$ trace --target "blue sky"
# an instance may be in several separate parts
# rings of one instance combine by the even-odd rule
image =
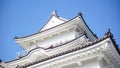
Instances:
[[[120,45],[120,29],[119,31],[120,23],[120,10],[119,6],[120,2],[119,0],[68,0],[46,0],[0,0],[0,59],[4,60],[2,61],[8,61],[17,58],[16,52],[23,51],[23,48],[18,44],[17,44],[13,38],[16,36],[21,37],[25,36],[38,32],[43,25],[47,22],[49,18],[51,13],[53,10],[57,10],[58,16],[60,16],[67,19],[70,19],[74,17],[80,12],[82,12],[84,18],[87,24],[90,28],[99,38],[102,37],[109,27],[111,29],[111,33],[112,32],[117,43],[118,44]]]

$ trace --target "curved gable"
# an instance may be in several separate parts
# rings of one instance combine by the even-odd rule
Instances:
[[[63,23],[67,21],[67,20],[58,16],[57,17],[56,11],[53,11],[49,20],[48,21],[43,27],[40,31],[42,31],[53,27]]]

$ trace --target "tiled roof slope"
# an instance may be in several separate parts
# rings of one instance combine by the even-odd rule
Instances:
[[[37,61],[32,63],[26,64],[28,65],[20,66],[15,67],[18,68],[23,68],[28,67],[35,64],[49,60],[57,57],[60,56],[70,53],[75,51],[80,50],[84,48],[89,47],[104,40],[108,38],[110,38],[112,41],[114,45],[114,46],[119,54],[120,56],[120,51],[118,47],[118,46],[113,38],[113,36],[111,32],[110,31],[109,29],[107,33],[104,34],[106,35],[102,38],[95,40],[92,42],[88,43],[85,45],[81,47],[81,46],[77,48],[75,48],[71,50],[66,51],[58,54],[54,55],[48,57]]]

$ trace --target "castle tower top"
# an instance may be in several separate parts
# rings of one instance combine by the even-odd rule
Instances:
[[[56,16],[57,16],[57,11],[55,10],[50,14]]]
[[[51,16],[47,22],[41,29],[40,31],[42,31],[53,27],[63,23],[67,21],[68,21],[68,20],[58,16],[57,13],[57,11],[55,9],[51,14]]]

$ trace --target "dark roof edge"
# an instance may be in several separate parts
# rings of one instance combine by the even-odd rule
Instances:
[[[106,35],[110,35],[110,38],[114,45],[114,46],[120,56],[120,50],[117,43],[116,42],[114,38],[112,33],[111,32],[109,27],[108,30],[105,34]]]
[[[93,33],[93,31],[89,28],[84,19],[81,12],[77,15],[80,15],[83,21],[88,29],[92,34],[92,35],[98,39],[97,35]]]
[[[117,43],[116,42],[115,40],[112,36],[110,37],[113,43],[115,48],[119,55],[120,57],[120,50]]]

